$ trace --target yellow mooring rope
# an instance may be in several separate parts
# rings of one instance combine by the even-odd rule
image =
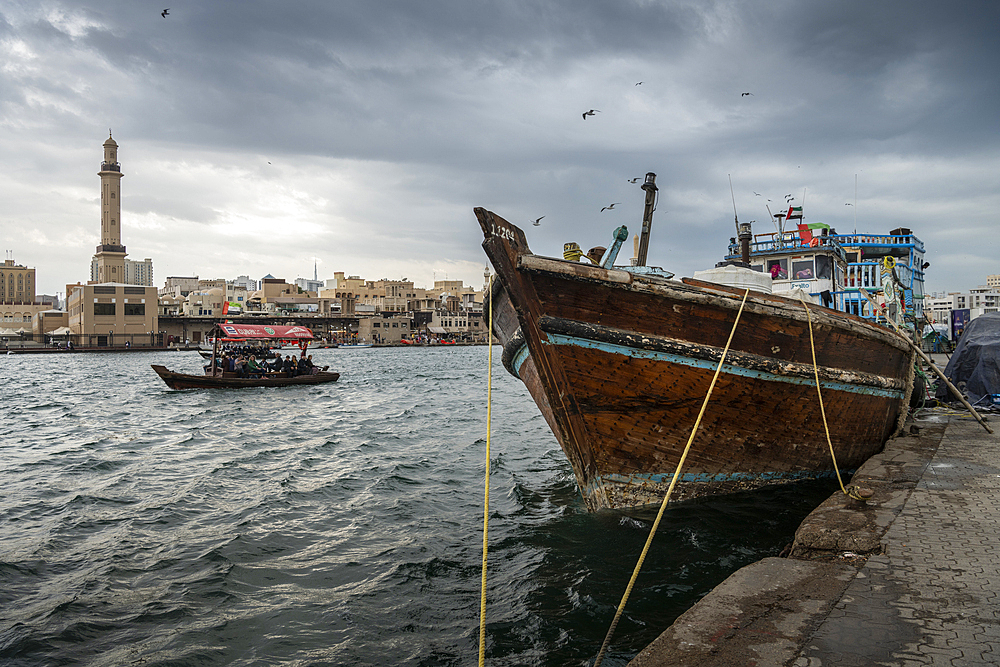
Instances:
[[[612,622],[593,667],[600,667],[617,625],[619,621],[657,529],[670,497],[679,478],[683,466],[704,414],[727,355],[749,293],[747,288],[742,301],[738,313],[715,373],[681,457],[678,463],[651,530]]]
[[[821,413],[826,437],[834,469],[841,489],[844,494],[856,500],[865,500],[861,496],[857,495],[853,488],[849,490],[844,486],[836,459],[834,450],[830,436],[822,395],[818,372],[812,324],[811,321],[811,313],[804,299],[800,296],[800,300],[806,312],[810,338],[810,342],[815,380]]]
[[[490,297],[488,319],[488,383],[486,445],[485,486],[482,570],[481,593],[479,639],[479,654],[478,663],[480,667],[484,666],[485,652],[485,619],[486,597],[488,532],[489,502],[490,450],[491,420],[492,357],[492,316],[493,312],[492,301]],[[493,277],[491,274],[487,292],[492,297],[492,283]]]

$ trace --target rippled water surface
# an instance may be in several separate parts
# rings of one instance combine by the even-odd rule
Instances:
[[[148,366],[157,362],[179,371],[199,372],[201,360],[195,353],[9,355],[0,358],[0,664],[11,665],[470,665],[477,663],[486,419],[487,347],[316,350],[314,360],[342,373],[339,383],[279,389],[171,391]],[[585,665],[597,653],[650,527],[653,513],[585,512],[566,459],[522,384],[504,372],[495,353],[487,608],[487,665]],[[800,521],[832,489],[820,483],[673,507],[665,516],[604,664],[623,665],[701,596],[740,566],[780,551]]]

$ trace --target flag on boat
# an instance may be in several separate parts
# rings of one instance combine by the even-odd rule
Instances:
[[[790,206],[787,214],[786,219],[790,220],[793,219],[803,219],[802,207],[800,206],[798,207]]]
[[[823,223],[799,223],[798,228],[801,240],[803,244],[809,244],[813,239],[815,235],[820,235],[823,229],[830,229],[830,225]]]
[[[223,308],[223,314],[242,314],[242,305],[238,302],[225,302]]]

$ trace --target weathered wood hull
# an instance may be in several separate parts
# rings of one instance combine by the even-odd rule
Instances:
[[[164,382],[172,389],[225,388],[278,387],[297,385],[312,385],[333,382],[339,379],[339,373],[333,372],[321,372],[317,374],[291,377],[277,377],[245,378],[192,375],[174,372],[161,365],[152,365],[153,369]]]
[[[475,209],[485,235],[484,247],[499,276],[491,293],[495,334],[504,346],[504,366],[524,382],[570,461],[589,509],[619,508],[661,501],[689,437],[739,309],[743,290],[688,279],[677,281],[531,255],[521,230],[488,211]],[[814,378],[807,315],[802,302],[751,291],[722,371],[672,497],[679,499],[723,493],[833,473],[834,467],[826,440]],[[810,304],[823,400],[838,467],[849,471],[877,452],[896,427],[907,402],[913,367],[912,351],[900,336],[855,317]]]

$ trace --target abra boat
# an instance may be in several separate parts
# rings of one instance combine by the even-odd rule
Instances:
[[[219,324],[213,329],[212,336],[215,340],[210,364],[204,375],[186,374],[172,371],[161,365],[152,365],[153,370],[171,389],[276,387],[318,384],[337,381],[340,377],[339,373],[327,371],[328,367],[315,368],[312,374],[287,377],[282,372],[265,373],[259,377],[238,377],[236,373],[224,372],[217,364],[218,351],[220,339],[235,341],[263,341],[279,339],[297,339],[303,357],[309,341],[314,338],[312,331],[306,327],[296,326],[281,326],[230,324]]]
[[[591,251],[591,264],[581,263],[570,247],[562,260],[533,255],[521,229],[482,207],[474,210],[485,236],[483,246],[497,274],[488,298],[493,310],[493,332],[503,346],[502,361],[507,370],[525,384],[569,460],[588,509],[620,508],[660,502],[671,480],[735,321],[746,287],[690,278],[675,280],[670,272],[645,265],[656,175],[647,174],[642,238],[631,266],[613,265],[628,230],[619,227],[610,248]],[[832,442],[840,469],[852,470],[879,450],[905,416],[913,374],[913,353],[906,339],[867,319],[815,303],[829,290],[828,303],[849,301],[836,276],[844,263],[843,248],[830,238],[822,245],[797,241],[797,254],[829,257],[834,284],[817,294],[790,285],[787,297],[768,292],[769,274],[746,267],[723,267],[751,287],[719,379],[673,495],[678,500],[743,490],[827,474],[833,471],[816,391],[807,317],[811,317],[820,382]],[[739,225],[745,265],[749,265],[750,225]]]

